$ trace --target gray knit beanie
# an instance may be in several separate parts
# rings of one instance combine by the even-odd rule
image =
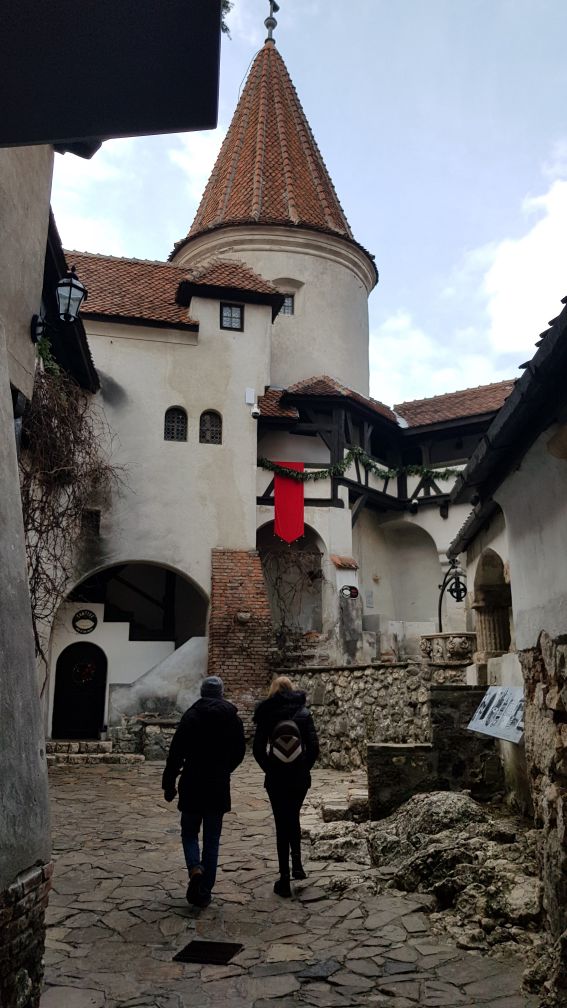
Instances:
[[[223,698],[224,686],[222,679],[219,677],[214,675],[205,678],[202,682],[201,687],[201,697],[208,697]]]

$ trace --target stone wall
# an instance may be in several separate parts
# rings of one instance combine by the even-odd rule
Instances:
[[[536,823],[542,829],[542,878],[544,889],[544,905],[552,934],[557,943],[553,980],[558,989],[567,990],[567,636],[553,639],[542,631],[536,647],[519,653],[524,674],[526,704],[525,717],[525,734],[526,756]]]
[[[7,890],[0,894],[0,1005],[6,1008],[38,1008],[43,975],[44,927],[44,918],[52,876],[53,863],[35,866],[17,876]]]
[[[368,744],[367,763],[370,817],[377,820],[388,815],[415,794],[430,791],[468,790],[474,798],[486,800],[504,791],[504,776],[496,740],[468,731],[467,727],[485,691],[481,688],[462,685],[447,684],[432,687],[430,692],[431,742],[424,744]]]
[[[245,721],[249,723],[251,713],[258,700],[264,696],[271,677],[268,660],[274,644],[271,612],[260,558],[257,551],[212,549],[212,576],[209,639],[208,675],[220,675],[225,684],[225,695],[236,703]]]
[[[179,716],[168,718],[162,718],[149,715],[139,715],[129,718],[123,717],[119,726],[114,726],[108,730],[108,737],[112,742],[112,752],[118,754],[136,754],[143,755],[147,761],[166,760],[172,738],[179,722]]]
[[[307,692],[308,701],[315,720],[320,740],[322,765],[339,769],[359,768],[365,764],[367,741],[394,742],[424,742],[429,740],[430,730],[429,697],[429,671],[427,667],[412,663],[324,668],[302,668],[293,675],[294,684]]]
[[[470,731],[467,727],[485,693],[485,688],[458,684],[432,685],[431,692],[431,743],[437,759],[437,774],[436,789],[449,790],[469,790],[473,798],[484,800],[504,791],[504,773],[497,742],[494,738]]]

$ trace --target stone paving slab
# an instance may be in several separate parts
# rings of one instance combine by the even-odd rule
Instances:
[[[281,900],[272,893],[277,863],[272,821],[259,770],[249,758],[233,778],[233,812],[225,818],[218,879],[213,902],[203,911],[188,906],[185,900],[186,877],[176,809],[162,801],[160,785],[162,765],[145,763],[125,768],[111,765],[58,768],[51,781],[55,868],[54,887],[47,914],[45,989],[40,1008],[339,1008],[436,1008],[480,1005],[486,1008],[537,1008],[538,1000],[520,993],[522,962],[485,957],[439,940],[429,929],[429,898],[386,890],[379,871],[362,869],[346,855],[345,862],[312,861],[305,850],[309,879],[293,886],[293,899]],[[225,967],[175,963],[172,956],[193,938],[240,941],[245,948]],[[316,770],[306,820],[315,819],[326,794],[348,789],[349,774]]]

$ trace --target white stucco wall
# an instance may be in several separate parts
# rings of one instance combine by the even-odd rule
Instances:
[[[541,435],[523,458],[521,466],[509,475],[494,495],[503,510],[508,532],[510,575],[517,650],[522,650],[534,646],[543,628],[552,638],[567,633],[567,515],[566,510],[567,490],[567,460],[552,456],[546,446],[557,429],[554,425]]]
[[[161,563],[190,577],[208,595],[210,591],[210,550],[215,547],[249,549],[255,546],[256,451],[257,424],[244,400],[246,387],[261,392],[268,381],[270,307],[246,305],[244,333],[219,329],[219,301],[194,298],[190,314],[201,323],[197,333],[89,321],[85,327],[101,381],[102,391],[97,397],[113,434],[112,453],[114,465],[123,466],[123,486],[113,493],[111,506],[103,509],[96,567],[134,560]],[[169,406],[182,406],[188,414],[188,438],[186,442],[164,441],[164,414]],[[217,410],[223,418],[222,445],[199,444],[199,417],[207,409]]]
[[[278,317],[272,329],[272,348],[271,383],[285,387],[299,380],[324,373],[363,393],[368,394],[369,373],[368,352],[369,329],[367,300],[375,279],[369,259],[356,246],[339,238],[301,229],[257,227],[230,227],[197,237],[181,250],[174,261],[176,265],[193,264],[215,257],[229,258],[244,261],[265,278],[275,283],[281,291],[295,292],[295,315]]]
[[[30,326],[32,315],[40,312],[54,153],[50,145],[33,147],[0,149],[0,231],[2,238],[0,245],[0,321],[5,327],[10,382],[30,399],[32,393],[35,364],[35,348],[30,339]]]
[[[174,652],[174,641],[129,641],[130,624],[126,622],[104,622],[104,604],[75,602],[60,605],[53,629],[50,655],[52,672],[50,679],[50,691],[48,723],[51,727],[56,676],[55,672],[57,660],[68,645],[79,643],[91,643],[100,647],[107,657],[107,685],[105,705],[105,724],[108,720],[108,697],[110,684],[130,684]],[[87,635],[77,633],[72,625],[73,614],[82,609],[87,609],[95,613],[98,621],[94,630]]]

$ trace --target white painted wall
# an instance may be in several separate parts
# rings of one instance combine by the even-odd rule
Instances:
[[[119,683],[128,684],[132,683],[174,651],[174,641],[129,641],[129,623],[121,622],[104,622],[104,605],[99,603],[65,602],[60,606],[53,627],[51,646],[50,665],[52,670],[49,683],[49,709],[48,722],[50,735],[53,712],[53,704],[56,677],[55,673],[57,661],[63,650],[72,644],[89,642],[96,645],[104,651],[108,661],[107,676],[107,689],[105,705],[105,724],[108,718],[108,698],[110,685]],[[86,635],[77,633],[71,624],[75,612],[83,609],[88,609],[96,614],[98,622],[95,630]]]
[[[552,456],[546,447],[558,426],[552,426],[540,436],[524,457],[521,466],[509,475],[494,495],[503,510],[508,532],[510,575],[517,650],[523,650],[534,646],[543,628],[553,638],[567,633],[567,460]]]
[[[27,397],[31,398],[35,370],[36,352],[30,337],[31,315],[40,313],[54,152],[52,146],[33,146],[0,149],[0,231],[2,238],[0,245],[0,323],[4,326],[7,348],[10,382]]]
[[[113,494],[110,506],[103,509],[96,567],[137,560],[164,564],[193,579],[207,595],[210,591],[210,550],[215,547],[249,549],[255,546],[256,456],[257,424],[245,402],[245,389],[252,386],[259,393],[268,382],[270,307],[245,305],[245,332],[220,330],[218,301],[194,298],[190,314],[200,322],[199,334],[89,321],[86,331],[103,387],[98,399],[113,434],[113,464],[123,467],[124,485]],[[182,442],[163,441],[164,411],[172,405],[182,406],[188,413],[188,441]],[[217,410],[223,418],[223,441],[220,446],[199,444],[199,417],[207,409]]]
[[[208,641],[206,637],[193,637],[172,653],[128,685],[120,684],[109,684],[108,724],[113,725],[119,724],[122,717],[129,717],[155,708],[156,700],[161,704],[169,704],[182,714],[199,696],[200,683],[206,674],[208,657],[207,648]]]
[[[278,317],[272,329],[271,383],[286,387],[302,379],[324,373],[363,393],[368,395],[369,375],[368,349],[369,333],[367,299],[376,279],[367,256],[356,246],[340,238],[300,229],[255,226],[223,228],[208,234],[198,236],[181,249],[174,261],[178,265],[200,263],[216,256],[244,261],[264,278],[276,283],[283,290],[296,291],[295,315]]]

